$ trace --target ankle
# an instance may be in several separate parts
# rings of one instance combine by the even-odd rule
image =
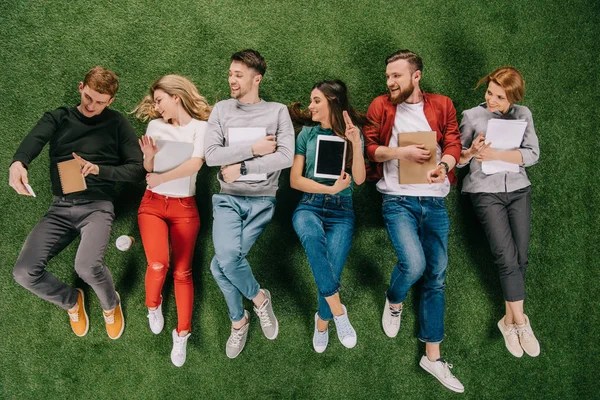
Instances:
[[[179,337],[183,337],[187,336],[190,332],[189,330],[185,330],[183,331],[179,331],[178,334]]]
[[[240,320],[235,322],[232,322],[232,328],[236,330],[238,330],[245,326],[247,324],[247,320],[246,317],[244,317]]]
[[[398,303],[394,304],[390,303],[389,306],[395,310],[398,311],[402,310],[403,306],[403,303]]]
[[[266,299],[263,289],[259,289],[257,296],[255,296],[252,300],[254,304],[256,307],[260,307],[264,302]]]

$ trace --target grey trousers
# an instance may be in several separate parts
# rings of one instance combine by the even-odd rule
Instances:
[[[507,193],[471,193],[470,197],[476,214],[484,230],[489,243],[495,264],[498,268],[500,280],[505,300],[511,302],[524,300],[526,296],[525,291],[525,275],[528,264],[528,251],[530,236],[531,198],[531,188],[527,187],[516,191]]]
[[[75,259],[75,270],[81,279],[91,286],[97,295],[103,309],[110,310],[119,304],[111,274],[104,264],[104,256],[110,237],[110,232],[114,216],[114,207],[111,201],[71,200],[55,196],[53,203],[46,214],[27,237],[13,271],[14,279],[22,286],[38,296],[66,310],[72,308],[77,302],[78,293],[75,289],[59,280],[46,269],[48,262],[65,248],[80,234],[81,239]]]

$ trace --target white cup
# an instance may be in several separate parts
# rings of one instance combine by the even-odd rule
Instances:
[[[115,244],[117,248],[118,249],[122,251],[126,251],[131,248],[135,241],[135,239],[131,236],[126,235],[122,235],[117,238]]]

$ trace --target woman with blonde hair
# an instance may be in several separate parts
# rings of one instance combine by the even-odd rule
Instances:
[[[161,293],[169,265],[172,265],[178,320],[177,328],[172,331],[173,343],[171,358],[173,364],[179,367],[185,363],[187,341],[190,336],[193,301],[193,288],[191,264],[200,223],[195,197],[195,184],[197,173],[204,163],[204,137],[211,108],[204,97],[199,94],[197,88],[186,78],[176,75],[165,75],[154,82],[150,88],[150,92],[133,111],[138,119],[145,121],[150,120],[145,136],[138,140],[144,156],[147,186],[138,211],[138,222],[147,260],[147,267],[145,283],[149,323],[152,332],[159,335],[164,325]],[[157,144],[157,140],[184,143],[190,147],[191,157],[170,170],[159,172],[154,171],[155,158],[161,157],[161,149]]]
[[[469,193],[475,212],[488,239],[495,264],[498,268],[505,304],[505,315],[497,323],[509,352],[516,357],[521,357],[524,352],[533,357],[539,356],[540,346],[532,330],[529,319],[524,313],[525,285],[525,274],[528,263],[528,251],[530,235],[531,200],[531,184],[524,169],[535,164],[539,157],[539,144],[535,131],[531,112],[527,107],[514,104],[522,100],[526,85],[520,72],[512,67],[501,67],[480,80],[478,85],[486,84],[485,102],[464,112],[460,127],[462,147],[459,168],[469,163],[470,169],[463,182],[462,193]],[[490,119],[512,120],[519,119],[526,121],[526,126],[520,146],[513,150],[499,150],[494,148],[492,143],[487,143],[484,136]],[[483,173],[482,162],[497,161],[518,165],[518,172],[500,172],[489,174]]]

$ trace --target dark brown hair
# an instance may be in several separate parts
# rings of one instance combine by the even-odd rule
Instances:
[[[509,66],[505,66],[495,70],[478,81],[477,86],[478,87],[483,84],[489,85],[489,82],[493,82],[501,87],[505,90],[508,101],[513,104],[522,100],[524,96],[525,88],[525,82],[520,72],[516,68]]]
[[[410,64],[411,64],[413,68],[412,72],[414,73],[416,70],[423,71],[423,63],[422,58],[413,52],[405,49],[406,50],[400,50],[387,57],[385,61],[386,65],[392,62],[399,60],[406,60]]]
[[[314,85],[312,90],[317,89],[322,92],[326,99],[329,107],[330,112],[329,116],[332,130],[336,136],[348,140],[345,135],[346,128],[346,124],[343,117],[343,111],[347,111],[354,125],[360,128],[372,124],[365,116],[355,110],[349,103],[347,88],[344,82],[340,80],[329,80],[319,82]],[[303,125],[312,126],[320,124],[312,120],[311,114],[308,109],[302,109],[300,102],[295,102],[288,107],[292,121],[297,125]],[[348,146],[346,164],[347,168],[351,168],[352,162],[352,147]]]
[[[118,90],[118,78],[114,72],[99,66],[96,66],[87,72],[83,82],[84,86],[87,86],[101,94],[107,94],[114,97]]]
[[[231,57],[231,62],[236,61],[241,62],[249,68],[251,68],[258,72],[259,74],[264,76],[267,67],[265,59],[262,57],[258,51],[250,49],[246,49],[235,53]]]

